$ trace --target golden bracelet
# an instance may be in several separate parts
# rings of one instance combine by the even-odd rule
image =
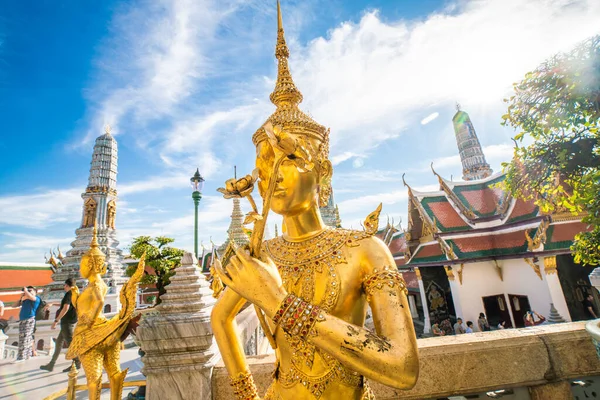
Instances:
[[[274,323],[282,327],[285,332],[293,336],[305,339],[312,331],[317,321],[324,319],[321,308],[313,305],[292,294],[288,294],[280,306],[273,319]]]
[[[258,392],[253,380],[253,378],[250,372],[246,372],[244,373],[240,372],[235,378],[230,377],[230,383],[234,390],[234,394],[238,400],[254,400],[259,398]]]
[[[392,288],[397,287],[405,293],[403,294],[409,294],[406,285],[401,273],[397,269],[393,269],[388,267],[384,267],[383,270],[378,271],[376,268],[373,273],[366,277],[363,284],[364,290],[368,299],[370,299],[372,292],[378,289],[382,289],[386,285]]]

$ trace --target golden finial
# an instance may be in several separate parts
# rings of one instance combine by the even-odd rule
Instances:
[[[105,255],[99,247],[99,244],[97,238],[97,226],[98,225],[94,224],[92,235],[92,239],[90,245],[90,249],[83,255],[82,262],[86,259],[91,263],[92,270],[103,275],[106,271],[105,259],[106,257]]]
[[[286,43],[282,19],[281,6],[277,0],[278,28],[275,55],[278,61],[278,71],[275,87],[270,96],[271,102],[276,106],[276,110],[256,132],[252,137],[252,141],[256,145],[267,138],[266,132],[264,128],[265,124],[269,123],[273,126],[280,126],[286,133],[301,137],[306,140],[313,140],[313,158],[323,161],[327,159],[329,150],[329,130],[315,121],[308,115],[299,109],[299,105],[303,98],[301,93],[293,81],[288,64],[289,50]]]
[[[111,128],[110,124],[107,123],[104,128],[105,128],[105,133],[110,135],[111,133],[112,128]]]
[[[295,85],[290,72],[288,64],[289,50],[285,39],[280,2],[277,0],[277,6],[278,22],[277,41],[275,55],[278,61],[278,75],[274,91],[270,95],[271,102],[279,108],[295,107],[302,102],[303,96],[299,90]]]

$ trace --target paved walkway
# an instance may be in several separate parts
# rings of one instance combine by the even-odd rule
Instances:
[[[41,400],[49,395],[67,387],[68,375],[61,371],[70,365],[70,361],[65,360],[62,354],[52,373],[42,370],[38,367],[49,362],[51,356],[44,356],[36,357],[22,363],[12,364],[10,360],[0,360],[0,399],[31,400]],[[121,351],[121,369],[130,368],[126,380],[145,380],[140,371],[143,365],[137,352],[138,347]],[[85,375],[81,369],[78,376],[78,384],[86,384]],[[77,394],[77,399],[88,399],[87,391],[82,391]],[[101,400],[110,399],[109,390],[105,389],[102,394]],[[135,388],[124,388],[124,397]],[[108,382],[107,374],[103,374],[102,382]]]

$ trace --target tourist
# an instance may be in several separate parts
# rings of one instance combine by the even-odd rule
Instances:
[[[0,303],[0,329],[4,334],[8,326],[8,322],[7,320],[3,318],[5,309],[4,303],[1,300]]]
[[[543,316],[534,311],[527,311],[524,317],[524,323],[526,327],[534,326],[539,325],[545,322],[547,320]],[[535,317],[537,317],[539,321],[535,321]]]
[[[497,326],[498,331],[499,330],[503,330],[506,329],[505,326],[506,322],[505,321],[501,321]]]
[[[466,326],[467,324],[467,327],[465,333],[474,333],[473,326],[474,325],[472,321],[467,321]]]
[[[33,332],[35,325],[35,317],[37,309],[41,303],[41,299],[36,294],[36,289],[32,286],[22,288],[23,293],[18,303],[21,308],[19,316],[19,331],[18,352],[15,362],[21,362],[29,359],[32,353],[33,341]]]
[[[443,320],[440,325],[441,330],[444,332],[444,335],[452,335],[453,331],[453,329],[450,321],[449,318],[447,318]]]
[[[55,341],[55,349],[51,361],[46,365],[39,366],[41,370],[52,371],[63,347],[63,343],[70,345],[73,335],[74,328],[77,321],[77,316],[76,311],[72,303],[72,291],[71,289],[75,287],[75,282],[73,278],[68,278],[65,282],[63,288],[66,293],[65,294],[60,304],[59,312],[50,329],[56,329],[56,325],[60,322],[60,331]],[[79,359],[75,358],[76,369],[80,369],[81,365]],[[70,372],[70,366],[63,370],[63,372]]]
[[[478,325],[479,329],[481,332],[486,331],[491,331],[489,323],[486,318],[484,313],[480,313],[478,319]]]
[[[445,332],[440,328],[439,324],[440,323],[436,320],[434,324],[432,326],[432,332],[434,336],[445,336]]]
[[[457,335],[466,333],[465,329],[462,324],[462,320],[461,318],[457,318],[457,322],[454,325],[454,333]]]
[[[597,319],[598,317],[595,311],[594,310],[593,303],[593,299],[594,299],[592,294],[588,294],[582,303],[584,308],[585,316],[586,314],[586,319]]]

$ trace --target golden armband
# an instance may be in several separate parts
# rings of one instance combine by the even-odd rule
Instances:
[[[230,377],[231,382],[231,386],[233,387],[236,398],[240,400],[252,400],[259,399],[259,395],[252,376],[250,372],[243,373],[239,373],[236,378]]]
[[[375,269],[372,274],[368,275],[363,282],[363,287],[369,301],[374,291],[383,289],[386,286],[393,288],[397,287],[407,295],[408,291],[404,280],[401,273],[397,269],[388,267],[387,266],[380,270]]]
[[[273,319],[274,323],[282,327],[284,331],[290,335],[304,339],[310,334],[315,335],[313,328],[317,322],[324,319],[323,312],[320,307],[311,304],[292,294],[288,294],[282,302]]]

